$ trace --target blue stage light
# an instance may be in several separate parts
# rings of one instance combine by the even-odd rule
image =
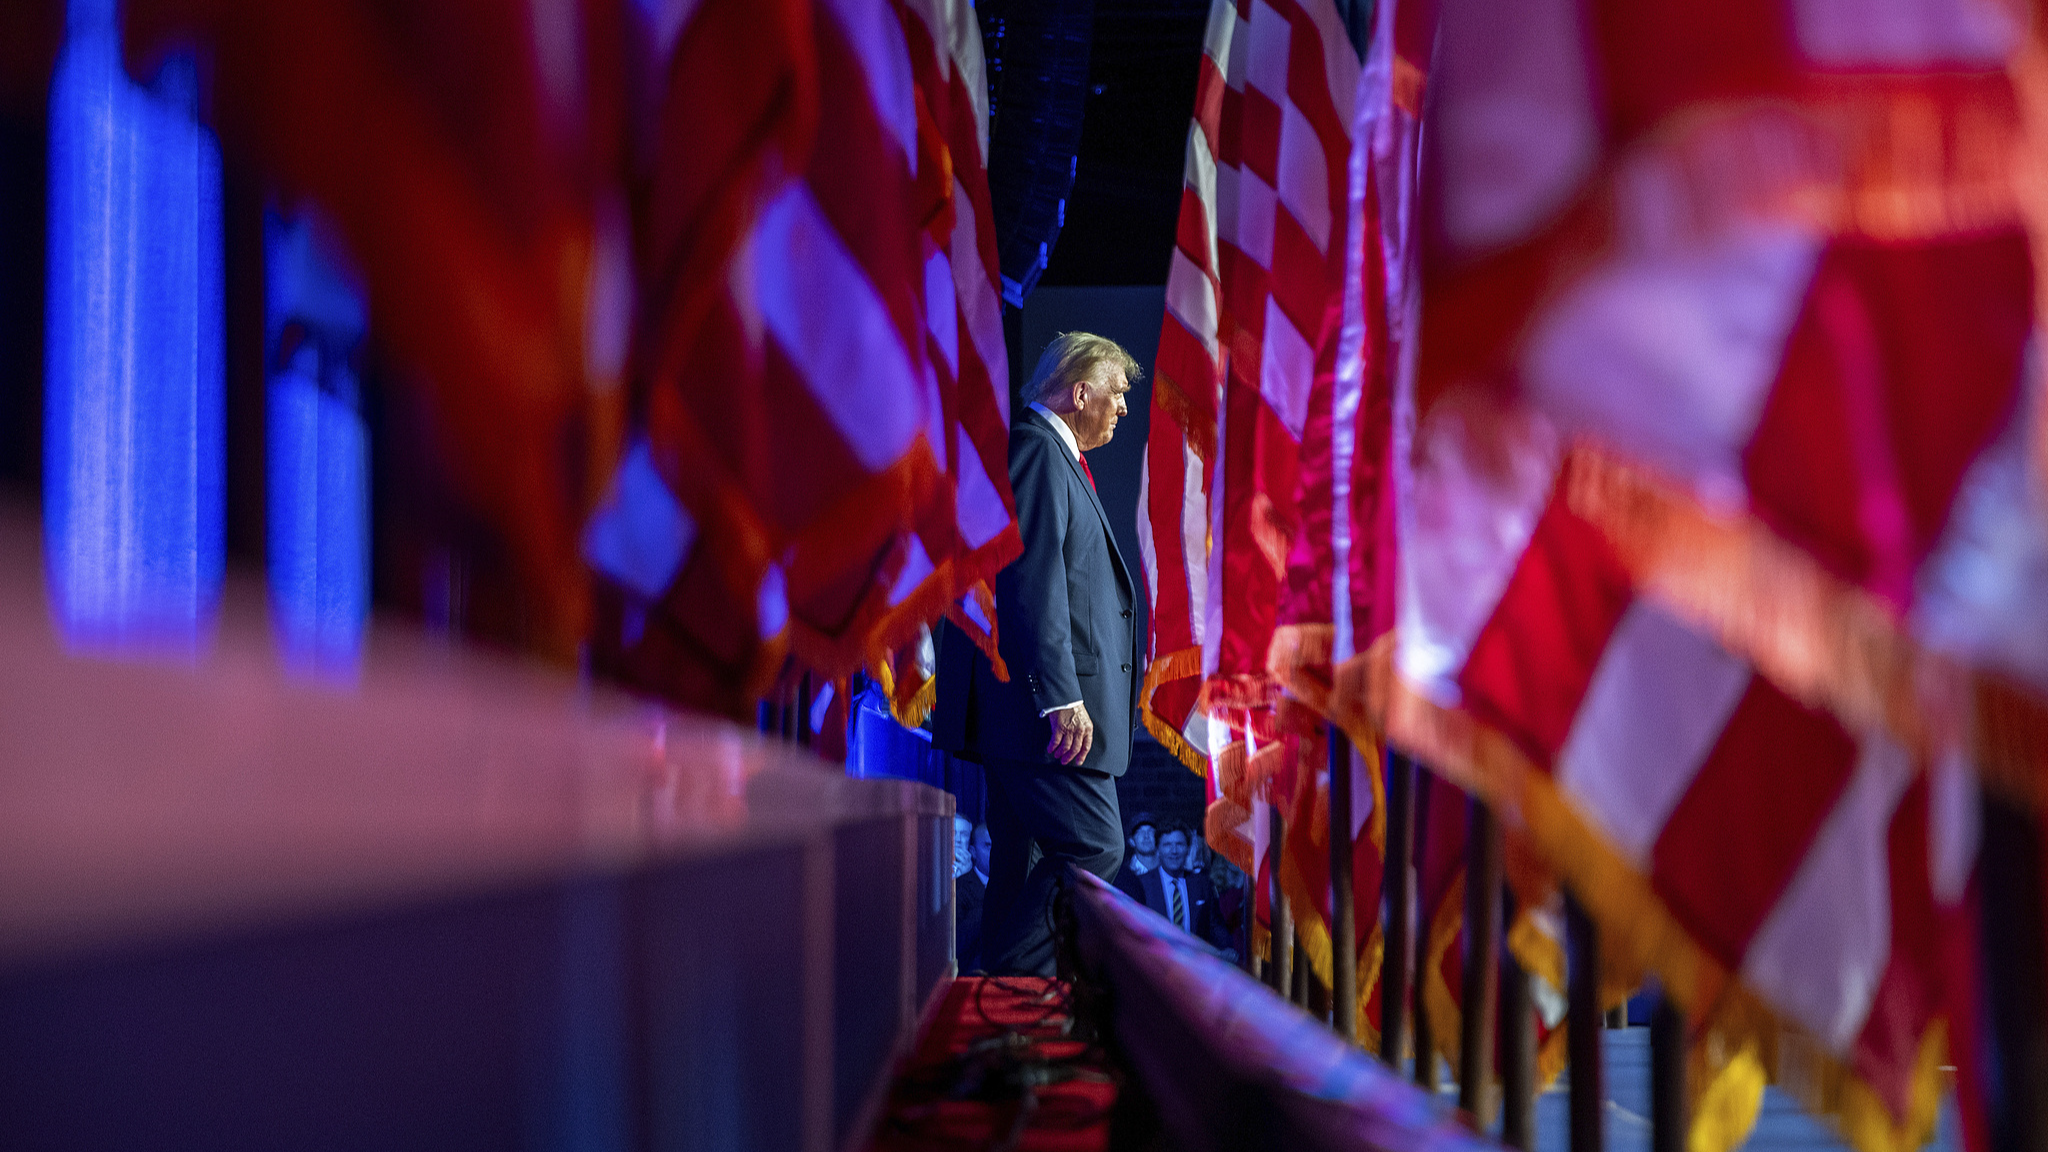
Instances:
[[[273,216],[266,221],[267,352],[270,369],[267,396],[267,560],[273,623],[287,669],[321,677],[350,678],[359,665],[369,602],[369,526],[367,444],[353,354],[365,331],[366,309],[361,293],[310,219],[286,220]]]
[[[150,90],[138,86],[122,71],[114,0],[70,0],[67,39],[50,92],[44,511],[46,565],[56,625],[74,649],[193,657],[205,645],[219,597],[224,552],[221,165],[213,138],[196,123],[197,73],[189,58],[167,63]]]

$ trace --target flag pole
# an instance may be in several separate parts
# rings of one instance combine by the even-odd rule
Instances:
[[[1502,896],[1502,936],[1499,1001],[1501,1025],[1501,1072],[1503,1097],[1501,1143],[1528,1152],[1534,1148],[1534,1123],[1536,1032],[1529,978],[1505,938],[1516,914],[1516,903],[1511,890]]]
[[[1269,894],[1269,952],[1268,973],[1271,985],[1281,997],[1291,999],[1293,995],[1293,928],[1281,877],[1286,821],[1277,804],[1271,803],[1269,798],[1269,840],[1267,849]]]
[[[1414,839],[1414,793],[1410,762],[1388,749],[1383,756],[1386,803],[1386,857],[1382,871],[1381,909],[1385,924],[1383,960],[1381,971],[1381,1028],[1379,1054],[1382,1061],[1398,1069],[1403,1054],[1409,993],[1409,956],[1412,949],[1413,893],[1409,878]]]
[[[1352,746],[1347,734],[1335,723],[1328,724],[1329,758],[1329,817],[1333,1020],[1338,1034],[1354,1044],[1358,1038],[1358,995],[1352,828]]]
[[[1263,983],[1266,979],[1266,970],[1254,952],[1256,885],[1256,864],[1246,877],[1244,884],[1244,896],[1239,919],[1238,939],[1242,969],[1254,979]]]
[[[1485,1117],[1495,1035],[1495,1015],[1499,969],[1499,906],[1502,878],[1499,824],[1489,805],[1475,797],[1469,801],[1467,860],[1464,916],[1465,956],[1461,991],[1463,1006],[1459,1056],[1460,1070],[1459,1108],[1475,1128],[1480,1127]]]
[[[1651,1061],[1651,1124],[1652,1152],[1684,1152],[1687,1142],[1685,1067],[1687,1038],[1687,1022],[1680,1008],[1661,992],[1651,1016],[1650,1033]]]
[[[1314,1002],[1316,998],[1312,987],[1315,983],[1310,966],[1305,962],[1306,951],[1302,944],[1299,918],[1292,917],[1290,904],[1290,923],[1293,929],[1290,938],[1290,962],[1292,973],[1290,997],[1294,1004],[1327,1023],[1326,1013],[1322,1010],[1327,1004],[1318,1007]]]
[[[1429,1007],[1430,929],[1425,921],[1427,912],[1421,901],[1421,880],[1427,857],[1432,778],[1427,767],[1417,760],[1413,765],[1410,806],[1413,810],[1412,869],[1404,862],[1400,901],[1411,911],[1412,962],[1409,967],[1413,975],[1413,1080],[1433,1095],[1439,1087],[1438,1064],[1434,1026]]]
[[[2029,1152],[2048,1147],[2048,1002],[2041,975],[2048,960],[2048,941],[2044,941],[2041,831],[2031,811],[1986,792],[1981,801],[1980,882],[1982,886],[1981,944],[1984,1003],[1991,1006],[1988,1023],[1996,1070],[1987,1098],[1992,1152]]]
[[[1303,937],[1303,925],[1299,914],[1295,913],[1290,901],[1290,918],[1294,928],[1292,951],[1292,974],[1291,999],[1294,1004],[1326,1026],[1330,1024],[1327,990],[1315,978]]]
[[[1597,928],[1580,904],[1568,893],[1566,897],[1568,1012],[1567,1034],[1568,1038],[1570,1152],[1603,1152],[1603,1032],[1599,996],[1600,977]]]

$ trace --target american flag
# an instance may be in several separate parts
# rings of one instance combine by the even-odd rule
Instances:
[[[655,144],[642,370],[647,436],[638,444],[659,483],[642,485],[677,531],[664,563],[642,571],[606,562],[606,533],[641,510],[622,496],[600,512],[590,535],[593,563],[614,577],[619,668],[651,689],[737,711],[774,679],[786,657],[833,677],[860,665],[902,667],[890,654],[914,648],[928,624],[1015,553],[1001,436],[1003,362],[991,282],[977,25],[957,4],[918,9],[844,1],[769,7],[712,2],[691,8],[678,27],[655,26],[668,81]]]
[[[1215,799],[1208,824],[1211,841],[1258,877],[1253,849],[1265,826],[1251,812],[1270,790],[1298,809],[1283,879],[1300,910],[1311,962],[1327,982],[1331,945],[1325,923],[1328,859],[1310,813],[1318,801],[1313,749],[1279,723],[1266,662],[1286,559],[1297,527],[1297,457],[1317,376],[1334,370],[1336,342],[1324,339],[1344,300],[1353,125],[1361,51],[1344,9],[1329,0],[1223,0],[1212,7],[1190,136],[1181,218],[1169,275],[1140,531],[1153,610],[1144,708],[1149,730],[1192,765],[1208,764]],[[1257,781],[1283,778],[1267,791]]]
[[[1239,18],[1235,4],[1219,0],[1212,5],[1199,71],[1175,249],[1170,259],[1164,319],[1155,373],[1138,530],[1150,604],[1147,672],[1140,703],[1148,730],[1193,769],[1209,764],[1206,718],[1195,709],[1200,690],[1201,654],[1208,627],[1209,463],[1214,457],[1214,431],[1224,373],[1217,204],[1217,162],[1226,71]]]
[[[1619,985],[1653,972],[1695,1023],[1695,1147],[1728,1148],[1743,1138],[1768,1075],[1795,1092],[1866,1152],[1915,1145],[1931,1131],[1948,1033],[1966,1069],[1975,1052],[1963,899],[1975,857],[1976,812],[1964,712],[1974,682],[2048,685],[2041,597],[2048,523],[2026,473],[2033,271],[2009,180],[2018,122],[2006,69],[2021,28],[1996,13],[1935,0],[1886,7],[1795,2],[1751,12],[1659,2],[1538,5],[1516,9],[1446,2],[1431,132],[1439,234],[1428,274],[1414,451],[1402,459],[1402,610],[1386,715],[1391,737],[1510,810],[1534,850],[1598,920]]]
[[[988,130],[987,83],[978,22],[967,0],[917,0],[904,6],[903,16],[916,78],[930,179],[949,181],[924,223],[925,292],[930,358],[937,376],[945,421],[947,484],[921,531],[912,566],[891,593],[891,610],[899,617],[923,625],[944,611],[995,659],[991,579],[1020,552],[1008,475],[1008,365],[1002,330],[999,270],[987,176]],[[934,684],[929,634],[902,643],[903,629],[883,626],[869,663],[889,693],[897,719],[914,727],[931,708]]]
[[[401,15],[362,0],[312,0],[302,5],[141,0],[124,8],[137,58],[197,38],[213,52],[226,130],[294,193],[311,197],[333,218],[366,277],[375,328],[425,389],[457,488],[507,541],[536,622],[535,647],[566,660],[586,646],[592,667],[671,700],[740,715],[794,662],[832,678],[910,649],[941,613],[990,614],[985,581],[1016,552],[1006,471],[1006,383],[986,180],[986,116],[977,25],[965,3],[831,0],[625,4],[616,0],[463,0]]]

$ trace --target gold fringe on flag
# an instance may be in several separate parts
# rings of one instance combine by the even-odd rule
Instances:
[[[1267,670],[1281,686],[1296,699],[1326,717],[1330,715],[1332,700],[1332,664],[1335,630],[1331,624],[1302,624],[1276,626],[1269,648]]]
[[[1320,909],[1320,900],[1312,893],[1294,853],[1283,848],[1281,854],[1281,888],[1295,913],[1293,919],[1299,942],[1297,963],[1304,963],[1326,989],[1333,985],[1332,935]],[[1368,1017],[1369,1003],[1384,961],[1383,929],[1376,919],[1360,951],[1355,973],[1357,984],[1357,1034],[1367,1048],[1377,1048],[1379,1030]],[[1243,843],[1235,828],[1252,814],[1237,805],[1219,815],[1218,810],[1231,801],[1221,799],[1211,806],[1207,830],[1213,846],[1223,852],[1216,835],[1219,823],[1241,813],[1236,822],[1228,824],[1228,840]],[[1270,931],[1254,922],[1253,953],[1271,960]],[[1375,786],[1378,834],[1373,840],[1375,847],[1383,852],[1384,833],[1383,790]],[[1231,860],[1244,870],[1249,882],[1255,882],[1257,871],[1250,844],[1244,844],[1244,861]],[[1327,834],[1320,841],[1321,850],[1328,857]],[[1248,899],[1247,914],[1256,905]]]
[[[1246,875],[1249,882],[1256,874],[1254,855],[1255,845],[1238,830],[1253,818],[1251,809],[1225,795],[1210,803],[1204,818],[1204,835],[1211,847]]]
[[[1287,892],[1294,905],[1317,910],[1314,916],[1296,921],[1305,925],[1304,944],[1313,970],[1326,988],[1332,985],[1334,977],[1332,938],[1327,921],[1322,918],[1319,899],[1311,892],[1297,870],[1293,875],[1295,883]],[[1354,745],[1366,761],[1371,793],[1371,811],[1366,820],[1364,842],[1385,861],[1385,795],[1383,765],[1376,743]],[[1361,1037],[1366,1034],[1364,1011],[1383,959],[1382,926],[1374,915],[1371,929],[1361,950],[1357,968]],[[1303,843],[1321,861],[1331,860],[1328,790],[1317,788],[1314,795],[1312,808],[1301,817],[1308,821],[1308,835]],[[1369,895],[1363,907],[1369,911],[1378,907],[1377,894]],[[1354,841],[1354,853],[1360,845]]]
[[[1205,776],[1209,770],[1208,750],[1195,748],[1175,724],[1155,711],[1153,704],[1154,694],[1161,685],[1172,681],[1201,676],[1201,654],[1200,648],[1188,648],[1166,654],[1152,661],[1147,669],[1140,693],[1140,714],[1146,728],[1158,742],[1193,772]]]
[[[1377,638],[1367,651],[1339,664],[1333,663],[1335,626],[1324,624],[1278,626],[1269,647],[1267,667],[1270,677],[1292,696],[1338,726],[1360,747],[1375,746],[1384,738],[1380,720],[1383,709],[1374,709],[1373,669],[1390,666],[1394,635],[1391,631]]]
[[[1213,716],[1221,712],[1269,709],[1277,699],[1277,684],[1265,673],[1210,674],[1204,681],[1195,707]]]
[[[1912,1152],[1933,1136],[1940,1099],[1945,1089],[1945,1028],[1938,1020],[1921,1035],[1907,1116],[1895,1119],[1876,1092],[1803,1031],[1779,1019],[1764,1000],[1704,950],[1673,917],[1646,877],[1570,806],[1549,778],[1506,739],[1465,715],[1433,704],[1386,669],[1381,680],[1390,740],[1430,763],[1433,769],[1496,806],[1506,827],[1526,838],[1601,928],[1603,962],[1615,983],[1639,973],[1654,973],[1668,994],[1688,1013],[1695,1037],[1689,1065],[1698,1102],[1688,1142],[1689,1152],[1730,1152],[1747,1138],[1764,1078],[1783,1087],[1810,1111],[1827,1119],[1858,1152]]]
[[[1465,880],[1462,871],[1449,886],[1428,928],[1425,970],[1418,974],[1419,990],[1428,1005],[1436,1053],[1455,1070],[1459,1068],[1462,1039],[1462,1007],[1460,994],[1450,988],[1443,975],[1443,962],[1450,949],[1461,939]],[[1563,992],[1564,956],[1557,942],[1534,926],[1532,918],[1519,913],[1506,938],[1525,972],[1541,977]],[[1537,1088],[1544,1091],[1564,1072],[1568,1059],[1567,1022],[1545,1036],[1536,1057]],[[1490,1125],[1494,1117],[1482,1118]],[[1625,990],[1615,1003],[1628,995]]]
[[[1217,401],[1213,401],[1206,413],[1196,411],[1181,384],[1164,371],[1156,371],[1154,379],[1154,402],[1167,413],[1182,432],[1188,444],[1205,464],[1214,461],[1215,413]]]
[[[898,723],[907,728],[919,728],[930,715],[936,700],[936,677],[925,677],[914,689],[898,682],[893,670],[893,652],[890,657],[869,666],[869,671],[890,702],[892,715]]]
[[[1269,649],[1267,665],[1270,681],[1288,694],[1280,699],[1280,710],[1298,731],[1305,723],[1292,712],[1303,707],[1313,712],[1317,722],[1328,719],[1344,731],[1367,761],[1373,804],[1367,825],[1368,839],[1385,862],[1385,799],[1384,764],[1379,751],[1381,736],[1362,708],[1344,709],[1340,718],[1331,667],[1334,642],[1333,625],[1286,625],[1276,628]],[[1358,965],[1360,1026],[1357,1035],[1378,1034],[1366,1021],[1366,1005],[1383,961],[1382,928],[1376,919]],[[1333,967],[1327,926],[1317,921],[1303,937],[1314,970],[1326,986],[1331,982]],[[1317,807],[1311,814],[1311,843],[1326,859],[1329,851],[1327,792],[1317,791]],[[1290,890],[1289,900],[1301,901],[1307,893],[1305,887],[1300,895]],[[1382,645],[1392,642],[1391,634],[1381,638]]]

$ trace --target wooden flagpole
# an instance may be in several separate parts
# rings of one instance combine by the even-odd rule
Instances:
[[[1287,821],[1277,805],[1269,803],[1269,839],[1267,851],[1270,917],[1268,977],[1272,988],[1284,998],[1293,998],[1293,942],[1294,932],[1287,900],[1281,880],[1281,870]]]
[[[1502,1094],[1503,1092],[1501,1143],[1526,1152],[1534,1148],[1534,1128],[1536,1033],[1530,979],[1504,938],[1516,912],[1512,893],[1504,893],[1501,901],[1502,917],[1500,922],[1502,934],[1499,999]]]
[[[1414,1082],[1433,1094],[1439,1087],[1438,1064],[1434,1025],[1429,1009],[1427,993],[1430,952],[1426,907],[1420,903],[1420,880],[1427,857],[1432,781],[1427,768],[1419,762],[1414,762],[1410,805],[1414,809],[1411,854],[1414,880],[1404,880],[1401,899],[1412,914],[1411,964],[1414,1053],[1413,1074]]]
[[[1409,879],[1414,839],[1414,794],[1411,765],[1407,759],[1388,751],[1383,758],[1386,784],[1386,856],[1382,872],[1381,913],[1384,918],[1384,958],[1381,970],[1381,1029],[1379,1054],[1382,1061],[1398,1068],[1403,1055],[1410,984],[1409,958],[1413,948],[1414,921],[1413,890]]]
[[[1473,797],[1469,802],[1464,924],[1465,948],[1461,996],[1463,1004],[1459,1056],[1459,1108],[1476,1128],[1487,1113],[1495,1034],[1495,1016],[1499,969],[1499,902],[1502,885],[1502,867],[1499,824],[1489,805]]]
[[[1603,1122],[1604,1086],[1602,1013],[1599,1004],[1599,961],[1597,929],[1585,910],[1567,893],[1566,906],[1568,965],[1568,1028],[1570,1152],[1604,1152]]]
[[[1353,867],[1351,742],[1343,730],[1333,723],[1328,725],[1329,815],[1332,975],[1332,1007],[1335,1030],[1348,1041],[1356,1043],[1359,994],[1357,983],[1356,922]]]

